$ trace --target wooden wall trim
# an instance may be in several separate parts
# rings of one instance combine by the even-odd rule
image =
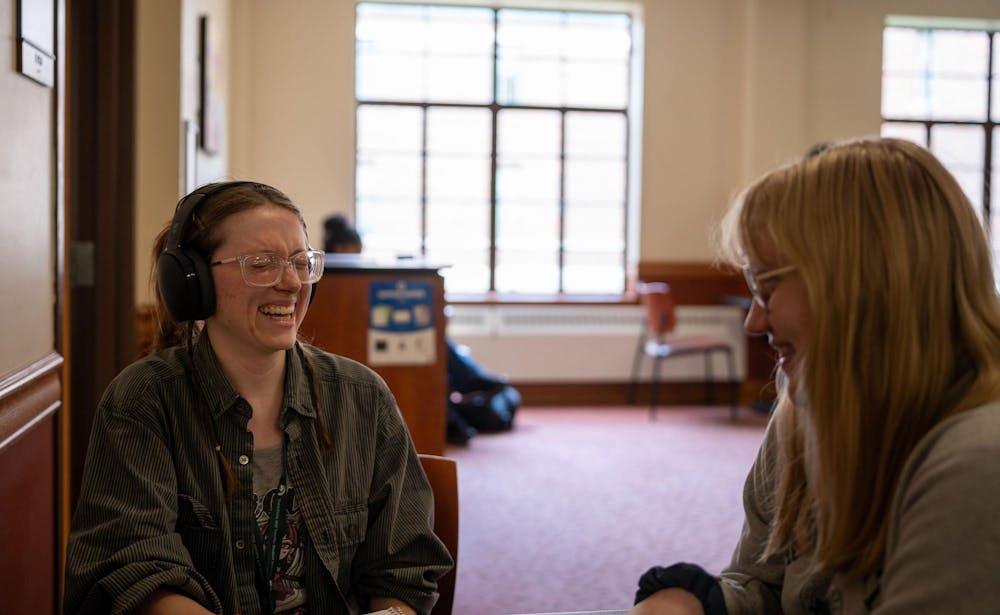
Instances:
[[[637,271],[637,280],[644,282],[666,282],[670,285],[672,294],[678,305],[710,305],[720,303],[725,296],[739,296],[748,295],[741,273],[722,265],[708,262],[644,261],[639,263]]]
[[[0,440],[0,451],[29,431],[42,420],[58,410],[62,402],[61,367],[64,359],[59,353],[53,352],[27,366],[0,379]]]
[[[522,406],[615,406],[628,405],[628,382],[526,383],[512,382],[522,397]],[[659,384],[658,391],[658,404],[663,406],[690,405],[705,405],[705,386],[704,382],[688,382],[666,381]],[[755,403],[760,399],[766,383],[754,380],[740,382],[738,403],[745,406]],[[729,382],[715,382],[712,388],[714,404],[728,406],[732,397]],[[650,383],[643,381],[636,388],[635,406],[648,406],[650,398]]]

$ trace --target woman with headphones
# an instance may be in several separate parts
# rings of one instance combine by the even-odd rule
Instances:
[[[729,567],[716,577],[689,563],[653,568],[641,577],[632,615],[675,614],[810,614],[995,613],[1000,607],[1000,365],[1000,310],[989,246],[980,220],[958,183],[928,151],[906,140],[871,139],[835,144],[761,178],[743,192],[723,223],[724,250],[730,263],[743,269],[753,300],[744,325],[750,334],[765,335],[778,357],[779,399],[759,454],[747,478],[743,496],[745,523]]]
[[[398,614],[428,613],[436,599],[436,579],[452,567],[451,557],[432,531],[432,495],[395,401],[382,380],[365,366],[297,341],[297,333],[324,265],[324,253],[310,248],[301,213],[283,192],[257,182],[230,182],[205,186],[180,201],[173,222],[159,235],[155,244],[158,329],[154,353],[127,368],[108,386],[95,418],[78,505],[73,518],[66,565],[65,603],[66,613],[359,613],[373,611]]]

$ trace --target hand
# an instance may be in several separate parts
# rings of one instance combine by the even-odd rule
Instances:
[[[694,595],[687,591],[679,588],[670,588],[656,592],[629,610],[626,615],[704,615],[704,610],[699,600]]]
[[[399,600],[392,598],[378,597],[374,597],[370,600],[369,607],[374,613],[394,607],[399,614],[406,615],[417,615],[416,611],[407,604]]]
[[[210,611],[197,602],[185,596],[167,589],[162,588],[155,591],[134,610],[137,615],[155,615],[159,614],[180,615],[212,615],[212,611]]]

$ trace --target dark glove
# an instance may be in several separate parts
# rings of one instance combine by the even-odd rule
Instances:
[[[728,615],[720,585],[717,578],[709,574],[698,565],[687,563],[680,563],[667,567],[657,566],[650,569],[640,577],[638,589],[635,598],[635,605],[659,590],[670,588],[680,588],[689,592],[699,599],[704,609],[706,615]]]

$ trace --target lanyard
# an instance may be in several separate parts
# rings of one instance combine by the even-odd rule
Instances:
[[[273,493],[269,513],[269,520],[266,541],[257,522],[253,522],[258,569],[264,579],[264,587],[269,597],[270,607],[270,612],[274,613],[275,601],[271,589],[277,562],[279,558],[286,526],[286,502],[288,491],[284,470],[277,488]]]

